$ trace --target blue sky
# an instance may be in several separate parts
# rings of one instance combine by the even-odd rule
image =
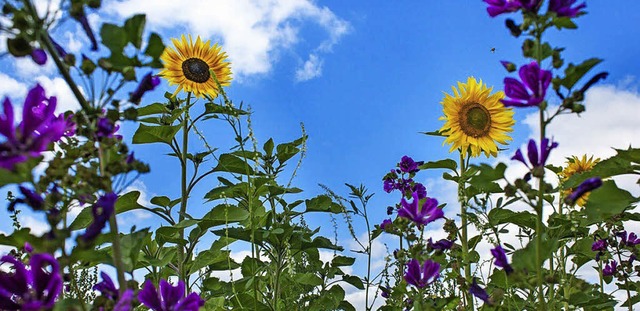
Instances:
[[[440,138],[425,136],[418,132],[439,130],[443,92],[451,92],[451,86],[472,75],[500,91],[506,72],[498,61],[509,60],[519,65],[524,63],[520,50],[522,39],[514,39],[503,25],[506,16],[520,20],[518,15],[489,17],[484,2],[465,0],[435,1],[312,1],[308,0],[156,1],[152,7],[144,0],[103,1],[103,12],[89,15],[96,31],[103,21],[113,21],[136,13],[147,12],[147,30],[160,32],[169,46],[169,38],[191,33],[220,43],[230,56],[235,78],[227,92],[234,101],[250,104],[254,112],[252,119],[255,132],[261,144],[272,136],[276,142],[291,141],[299,136],[302,121],[309,136],[306,157],[294,183],[309,197],[322,193],[317,184],[322,183],[342,194],[348,193],[342,183],[363,184],[376,194],[370,205],[372,223],[379,223],[385,216],[386,206],[394,204],[399,197],[382,192],[381,178],[404,155],[427,161],[449,157],[448,150]],[[551,30],[546,38],[554,46],[566,47],[565,61],[575,63],[591,57],[604,58],[595,70],[610,72],[609,78],[586,96],[587,112],[580,117],[564,117],[550,130],[561,146],[552,158],[559,165],[565,156],[588,152],[604,157],[612,154],[610,147],[640,146],[640,132],[635,121],[640,112],[639,77],[640,28],[636,26],[640,1],[587,1],[587,14],[577,19],[578,30]],[[26,59],[15,62],[8,56],[0,59],[0,96],[10,96],[14,104],[21,103],[27,89],[37,80],[70,107],[74,105],[72,97],[49,63],[42,71]],[[150,198],[155,195],[177,196],[179,192],[178,169],[164,169],[169,165],[177,165],[174,160],[157,156],[169,152],[165,147],[134,146],[137,157],[149,161],[153,171],[134,185]],[[57,28],[54,37],[73,52],[87,52],[87,40],[77,25],[69,20]],[[533,110],[517,110],[512,145],[499,159],[504,161],[533,134],[535,127],[528,116]],[[430,194],[443,202],[455,203],[455,191],[435,174],[421,174]],[[219,124],[207,123],[200,127],[214,144],[231,137],[230,132]],[[158,91],[144,97],[143,102],[161,101],[165,82]],[[124,123],[122,133],[129,142],[135,125]],[[9,231],[9,222],[2,222],[0,230]],[[151,225],[156,219],[146,218],[138,221]],[[29,222],[37,227],[37,217]],[[3,38],[0,50],[6,50]],[[7,212],[0,210],[0,216],[5,217]],[[344,234],[343,244],[350,241]],[[446,215],[454,217],[455,210]]]

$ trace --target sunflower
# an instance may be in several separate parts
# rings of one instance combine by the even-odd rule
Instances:
[[[581,158],[574,156],[567,159],[567,165],[559,175],[562,181],[563,182],[567,181],[573,175],[589,171],[600,161],[600,159],[591,157],[587,158],[584,154]],[[578,206],[584,207],[588,199],[590,193],[587,192],[575,201]],[[563,193],[566,196],[572,193],[573,189],[565,189]]]
[[[161,58],[164,63],[164,68],[159,75],[166,79],[170,85],[179,85],[173,96],[182,90],[191,92],[197,97],[204,97],[205,94],[215,97],[218,95],[219,91],[216,81],[211,75],[211,70],[214,74],[221,86],[229,86],[232,79],[231,74],[230,63],[226,61],[227,57],[226,53],[221,51],[221,47],[217,43],[211,46],[210,41],[202,42],[199,35],[194,43],[190,34],[188,40],[183,34],[180,40],[173,38],[171,39],[176,49],[168,48],[162,54]]]
[[[497,156],[498,148],[496,143],[505,144],[512,139],[506,133],[511,131],[515,122],[513,118],[514,113],[512,109],[507,108],[499,101],[505,96],[502,91],[491,94],[492,88],[488,88],[480,79],[479,83],[474,77],[469,77],[466,84],[458,81],[458,89],[453,85],[453,96],[446,93],[442,102],[444,115],[438,119],[446,121],[440,131],[446,138],[444,143],[451,144],[450,153],[458,148],[464,158],[469,151],[471,157],[478,157],[482,151],[487,156]]]

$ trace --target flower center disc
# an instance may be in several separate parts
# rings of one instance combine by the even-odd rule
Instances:
[[[182,63],[182,70],[186,78],[191,81],[199,83],[203,83],[207,81],[210,77],[209,67],[207,63],[200,59],[196,58],[189,58]]]
[[[477,103],[471,103],[465,105],[460,111],[459,117],[461,130],[469,136],[476,138],[488,135],[491,127],[491,115],[487,108]]]

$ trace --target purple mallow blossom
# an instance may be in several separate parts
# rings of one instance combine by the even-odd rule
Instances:
[[[627,235],[627,231],[623,231],[616,233],[617,234],[615,235],[621,238],[621,246],[627,245],[628,246],[634,246],[640,244],[640,240],[636,234],[632,232],[628,234]]]
[[[452,241],[445,239],[438,240],[438,241],[434,243],[432,242],[432,238],[429,238],[427,242],[428,242],[428,247],[438,250],[443,250],[450,249],[453,245],[453,241]]]
[[[575,4],[576,0],[550,0],[549,3],[548,11],[555,12],[558,17],[568,17],[572,18],[577,16],[579,14],[584,13],[579,10],[585,9],[586,5],[584,2],[574,7],[571,7]]]
[[[42,210],[44,206],[44,200],[40,194],[23,186],[19,186],[19,191],[22,193],[23,197],[14,199],[9,205],[8,208],[9,211],[12,212],[14,211],[17,204],[25,204],[29,206],[34,210]]]
[[[607,245],[606,240],[602,239],[599,239],[593,243],[591,248],[593,252],[594,251],[605,251],[607,247]]]
[[[412,192],[416,192],[418,194],[418,198],[421,199],[426,198],[427,196],[427,192],[426,188],[423,184],[419,183],[415,183],[413,187],[412,188]]]
[[[129,289],[125,290],[121,296],[119,291],[110,277],[105,273],[101,272],[102,281],[94,285],[93,289],[99,291],[101,295],[109,300],[116,302],[113,311],[131,311],[131,304],[134,298],[134,294],[133,290]]]
[[[151,72],[150,72],[144,76],[139,84],[132,94],[131,93],[129,101],[135,104],[139,104],[143,95],[147,92],[153,90],[156,86],[160,84],[160,78],[157,76],[153,76]]]
[[[113,135],[119,130],[119,125],[116,125],[113,121],[106,117],[98,117],[96,132],[95,134],[98,139],[103,138],[110,138],[114,137],[118,139],[122,139],[122,135]]]
[[[540,151],[536,144],[535,140],[531,139],[528,144],[527,151],[528,158],[529,162],[526,161],[520,149],[517,150],[515,154],[511,159],[516,160],[521,162],[531,169],[538,167],[544,167],[548,158],[550,151],[558,146],[557,142],[550,141],[548,138],[544,138],[540,146]]]
[[[413,192],[413,202],[407,202],[405,198],[402,198],[401,203],[402,207],[398,211],[398,216],[401,217],[406,218],[420,225],[425,225],[445,216],[443,212],[438,206],[438,201],[433,198],[426,198],[422,206],[419,206],[419,201],[418,192]]]
[[[30,261],[30,270],[19,260],[9,255],[4,256],[0,258],[0,264],[9,264],[13,266],[12,272],[0,271],[0,310],[40,310],[53,308],[57,297],[61,292],[63,283],[59,268],[59,264],[55,258],[49,254],[32,254]]]
[[[596,189],[602,186],[602,180],[598,177],[594,177],[588,179],[583,182],[568,195],[565,199],[565,203],[571,205],[586,193]]]
[[[100,234],[102,230],[106,225],[110,217],[114,213],[115,207],[115,203],[118,197],[116,193],[110,192],[98,198],[97,202],[92,206],[93,222],[89,225],[84,233],[81,238],[86,242],[90,241],[94,239]]]
[[[534,61],[527,65],[520,67],[519,74],[521,81],[507,76],[504,80],[505,88],[504,93],[510,99],[503,99],[501,100],[505,107],[524,107],[537,106],[545,99],[546,93],[552,78],[551,72],[547,70],[543,70],[539,67],[538,63]]]
[[[419,171],[418,165],[419,166],[421,165],[425,162],[419,161],[421,162],[416,162],[410,157],[406,155],[402,157],[400,162],[398,166],[399,167],[401,172],[408,173],[414,173],[418,171]]]
[[[507,13],[514,12],[518,10],[522,7],[520,0],[482,0],[488,4],[487,11],[490,16],[494,17],[503,13]]]
[[[147,280],[144,285],[143,289],[138,294],[138,300],[145,306],[150,308],[154,311],[197,311],[200,307],[204,305],[204,301],[195,293],[191,293],[185,297],[185,284],[181,281],[174,287],[165,280],[160,280],[159,293],[150,280]]]
[[[486,303],[490,305],[492,304],[489,296],[485,289],[481,288],[477,283],[475,278],[474,277],[472,283],[469,287],[469,293],[485,302]]]
[[[24,162],[30,157],[36,157],[40,156],[42,152],[47,150],[50,144],[59,140],[68,130],[68,123],[63,115],[55,116],[54,113],[57,103],[56,97],[46,98],[44,89],[40,85],[36,85],[28,94],[23,105],[23,120],[14,128],[14,113],[12,104],[8,98],[4,100],[3,104],[4,114],[0,116],[0,134],[6,138],[5,142],[0,143],[0,167],[9,170],[13,170],[16,164]]]
[[[385,221],[384,219],[380,225],[380,228],[383,230],[387,230],[387,228],[393,224],[391,219],[385,219]]]
[[[602,272],[603,276],[612,276],[616,273],[617,267],[617,263],[615,260],[611,260],[603,269]]]
[[[431,260],[426,260],[422,266],[417,259],[412,259],[407,265],[407,269],[405,273],[404,278],[407,283],[415,286],[419,288],[423,288],[437,279],[439,275],[440,264]]]
[[[504,249],[499,245],[498,244],[495,248],[490,250],[495,260],[494,263],[495,265],[504,269],[507,274],[513,272],[513,269],[508,262]]]

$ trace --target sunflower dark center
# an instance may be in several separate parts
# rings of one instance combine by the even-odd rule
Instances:
[[[209,80],[210,76],[209,67],[207,63],[200,59],[196,58],[189,58],[182,63],[182,70],[186,78],[191,81],[199,83],[203,83]]]
[[[491,115],[487,108],[477,103],[470,103],[461,108],[459,116],[460,126],[463,132],[469,136],[476,138],[488,135],[491,127]]]

